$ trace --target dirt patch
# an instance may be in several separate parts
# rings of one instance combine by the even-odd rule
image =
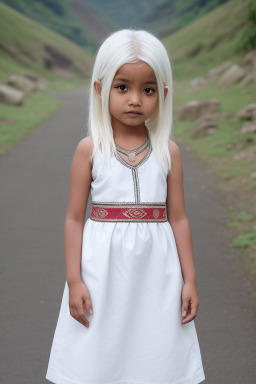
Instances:
[[[32,61],[36,62],[36,57],[31,54],[31,52],[27,51],[22,44],[19,43],[21,42],[15,41],[14,44],[15,48],[16,46],[17,51],[21,53],[24,56]]]
[[[70,67],[73,63],[71,59],[66,55],[62,52],[58,50],[54,47],[50,45],[44,45],[44,49],[50,57],[51,63],[52,61],[52,66],[56,65],[56,66],[64,68]]]
[[[200,53],[201,51],[202,49],[203,51],[204,45],[200,43],[198,45],[193,48],[193,49],[189,51],[187,57],[190,58],[194,57]]]
[[[208,51],[210,51],[218,46],[225,38],[224,36],[219,36],[215,39],[209,44]]]
[[[10,126],[15,124],[19,121],[16,119],[3,119],[1,120],[0,118],[0,126]]]

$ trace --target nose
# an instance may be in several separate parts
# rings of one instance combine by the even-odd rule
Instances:
[[[131,92],[130,94],[129,105],[137,106],[141,106],[141,101],[140,94],[137,92]]]

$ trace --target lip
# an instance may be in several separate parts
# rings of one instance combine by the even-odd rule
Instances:
[[[132,110],[125,113],[132,117],[136,117],[141,115],[143,114],[137,111]]]

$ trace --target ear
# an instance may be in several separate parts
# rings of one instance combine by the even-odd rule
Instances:
[[[169,89],[168,86],[165,86],[164,89],[164,100],[166,97]]]
[[[96,92],[100,99],[101,97],[101,82],[99,80],[95,80],[97,81],[94,81],[94,88]]]

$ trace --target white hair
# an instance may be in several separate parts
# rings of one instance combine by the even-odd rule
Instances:
[[[92,75],[90,92],[89,111],[88,131],[92,136],[94,145],[91,160],[93,163],[95,154],[99,151],[102,155],[102,165],[108,161],[112,155],[116,151],[111,122],[111,117],[109,111],[109,96],[112,83],[116,73],[123,64],[142,61],[148,64],[152,69],[156,78],[158,89],[158,101],[156,109],[153,114],[145,123],[148,129],[153,149],[159,162],[167,172],[171,170],[171,158],[168,146],[168,140],[172,133],[172,120],[173,116],[172,109],[172,72],[169,58],[166,49],[159,39],[147,31],[128,29],[124,29],[113,33],[106,39],[100,47],[96,57]],[[98,97],[94,87],[94,83],[97,79],[101,82],[101,98]],[[167,86],[168,90],[166,98],[164,100],[164,87]]]

